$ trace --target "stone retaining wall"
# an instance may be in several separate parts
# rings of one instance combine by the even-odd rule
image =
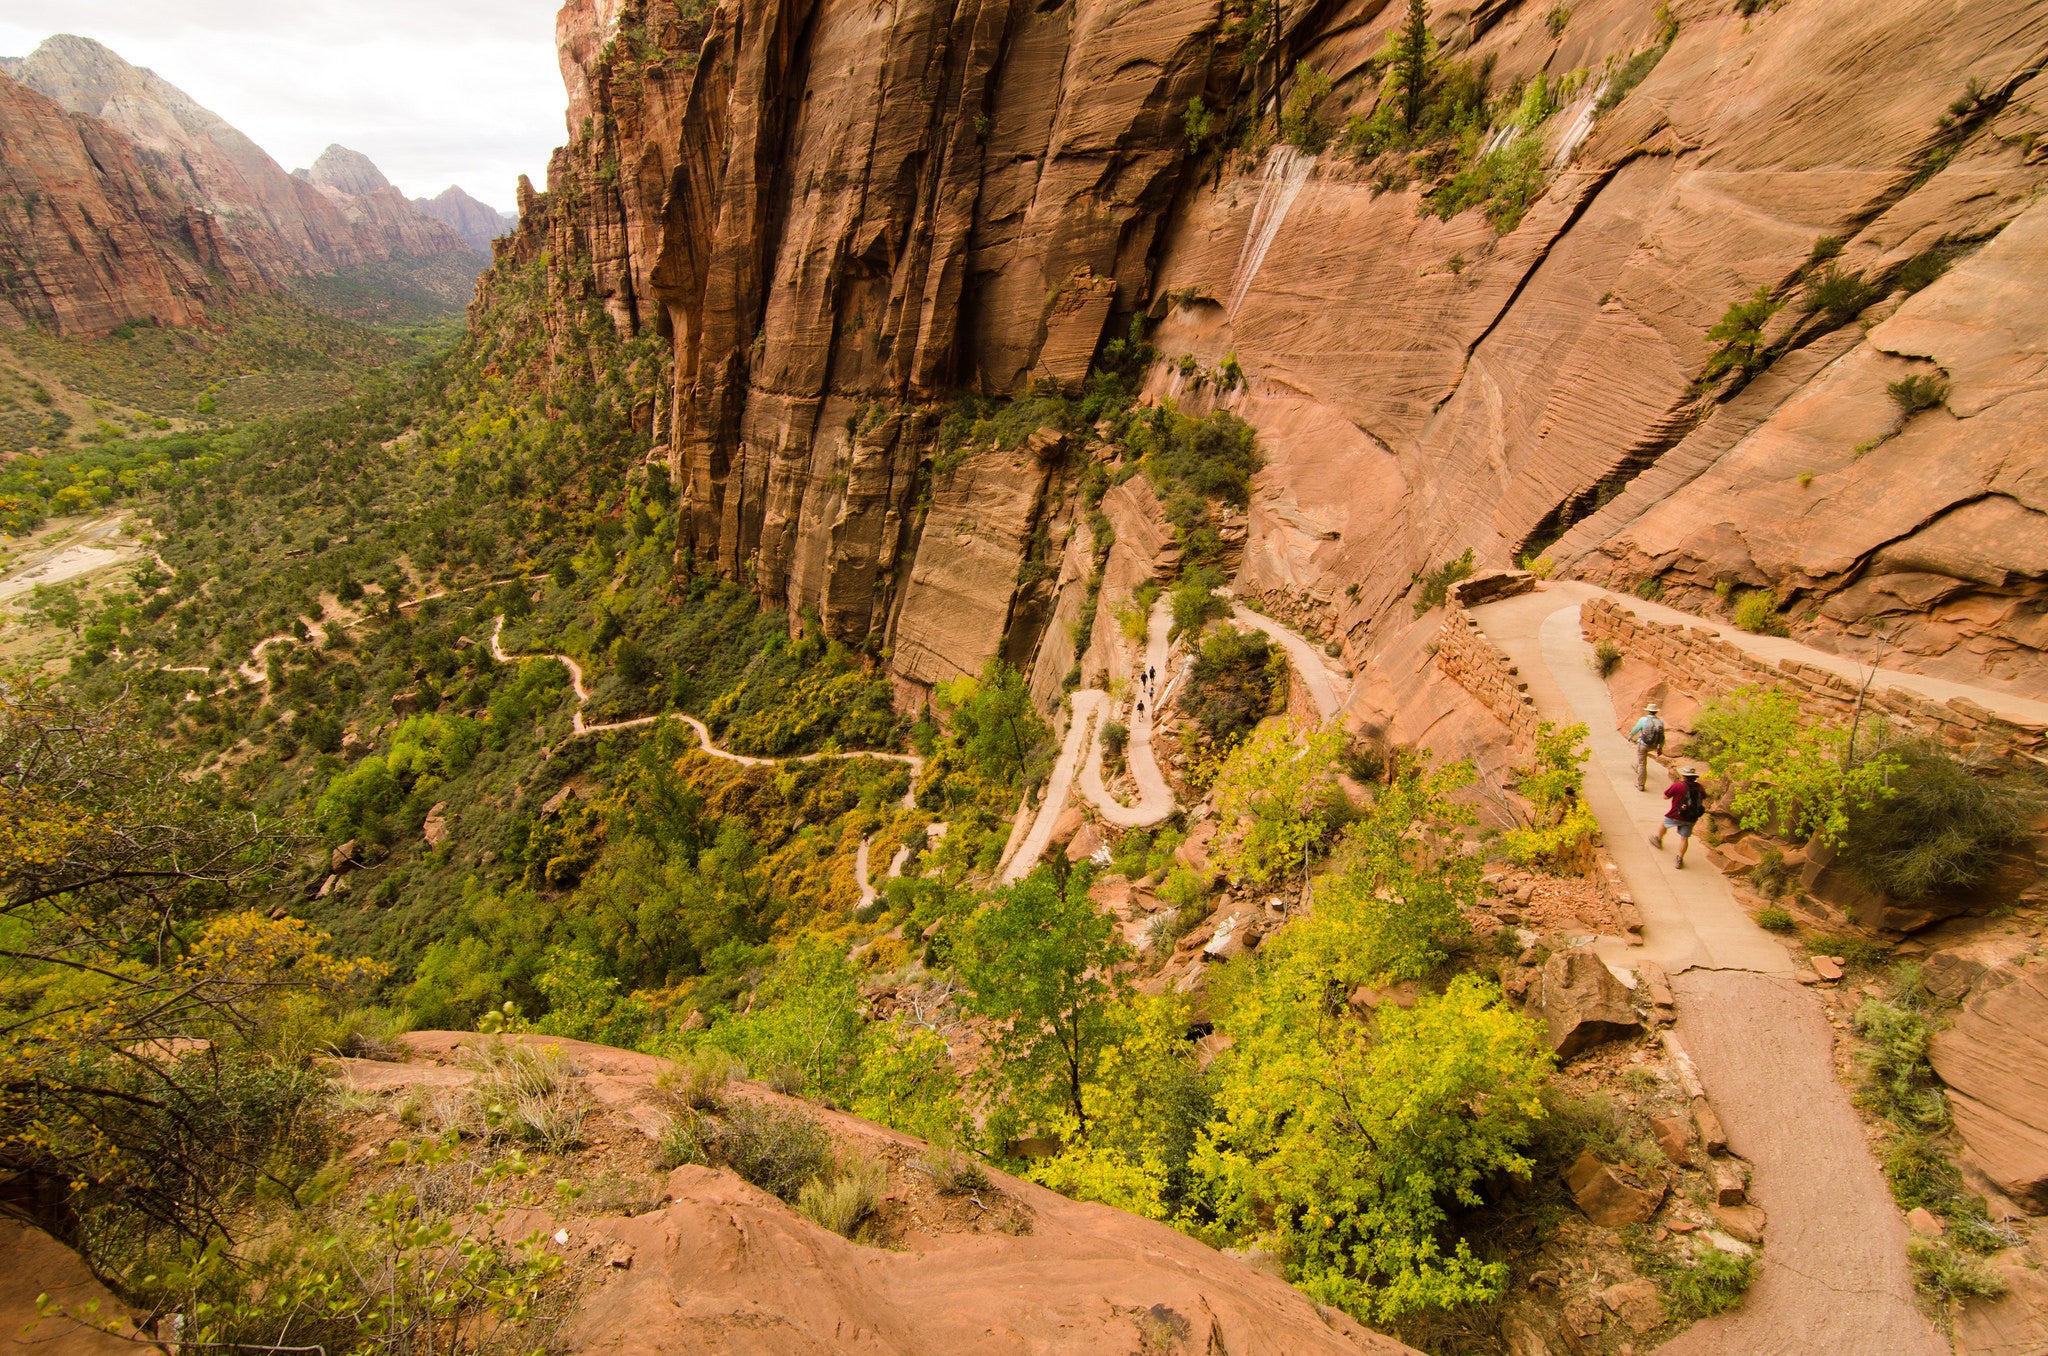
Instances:
[[[1491,571],[1452,585],[1447,594],[1446,615],[1436,639],[1435,663],[1443,673],[1464,688],[1511,732],[1517,753],[1533,757],[1539,718],[1527,685],[1507,655],[1485,636],[1466,608],[1534,590],[1536,578],[1521,571]]]
[[[1822,667],[1787,658],[1774,665],[1704,627],[1670,625],[1645,619],[1609,598],[1593,598],[1581,606],[1582,629],[1588,640],[1611,639],[1627,656],[1655,666],[1670,685],[1702,700],[1723,696],[1745,686],[1767,685],[1786,691],[1797,700],[1803,714],[1817,723],[1847,724],[1855,715],[1859,683]],[[1962,697],[1940,703],[1909,691],[1873,688],[1863,698],[1864,715],[1907,726],[1958,751],[1996,757],[2026,757],[2048,764],[2048,731],[2007,720]]]

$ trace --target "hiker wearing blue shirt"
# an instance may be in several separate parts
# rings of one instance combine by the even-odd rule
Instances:
[[[1646,791],[1648,758],[1652,752],[1662,752],[1665,740],[1666,727],[1659,714],[1659,706],[1653,702],[1646,705],[1645,714],[1632,727],[1628,736],[1635,749],[1637,790]]]

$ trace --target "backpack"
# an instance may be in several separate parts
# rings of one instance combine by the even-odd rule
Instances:
[[[1706,800],[1703,790],[1697,781],[1687,783],[1678,818],[1688,821],[1694,821],[1703,816],[1706,809]]]
[[[1666,726],[1659,717],[1646,717],[1647,724],[1643,731],[1641,741],[1643,747],[1653,751],[1662,750],[1665,742]]]

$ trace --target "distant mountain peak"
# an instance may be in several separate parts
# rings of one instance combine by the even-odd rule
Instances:
[[[351,196],[362,196],[390,187],[389,181],[368,156],[337,144],[330,144],[313,163],[308,177],[317,185],[331,188]]]

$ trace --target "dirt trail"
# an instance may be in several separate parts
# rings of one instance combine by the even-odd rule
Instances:
[[[501,643],[505,619],[502,613],[496,619],[489,643],[492,655],[499,663],[512,663],[528,659],[553,658],[568,670],[578,706],[572,714],[572,738],[651,726],[664,719],[677,719],[689,725],[698,737],[701,750],[711,756],[743,766],[755,767],[828,760],[872,759],[901,763],[910,769],[909,785],[901,802],[905,809],[915,809],[916,785],[925,765],[921,755],[876,751],[855,751],[771,757],[742,755],[720,748],[713,740],[707,726],[696,717],[678,712],[603,723],[586,723],[581,709],[590,699],[581,666],[570,656],[551,652],[520,655],[507,654]]]
[[[1778,942],[1753,924],[1704,852],[1691,852],[1682,872],[1645,840],[1661,821],[1662,796],[1634,790],[1633,758],[1579,628],[1578,605],[1599,590],[1562,583],[1472,610],[1475,621],[1517,666],[1542,717],[1559,723],[1584,722],[1590,731],[1585,799],[1601,822],[1605,842],[1645,918],[1643,947],[1603,938],[1599,948],[1611,965],[1626,967],[1645,957],[1665,965],[1680,999],[1678,1033],[1737,1152],[1754,1167],[1751,1195],[1770,1221],[1757,1279],[1739,1311],[1696,1325],[1660,1350],[1680,1356],[1808,1356],[1938,1356],[1948,1349],[1919,1312],[1906,1258],[1906,1233],[1833,1062],[1833,1033],[1815,995],[1792,981],[1792,960]]]

